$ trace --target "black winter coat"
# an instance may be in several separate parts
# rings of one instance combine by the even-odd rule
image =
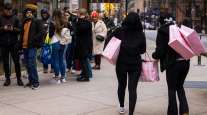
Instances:
[[[168,45],[169,39],[169,26],[173,24],[171,23],[172,24],[168,24],[161,26],[158,30],[158,32],[156,40],[156,49],[152,56],[155,59],[160,60],[160,67],[162,72],[168,68],[168,67],[177,62],[177,59],[182,58],[179,54]]]
[[[80,59],[85,58],[85,57],[90,55],[91,54],[92,54],[93,45],[92,34],[92,23],[89,21],[85,19],[78,19],[77,23],[76,24],[76,28],[75,32],[76,38],[75,53],[75,57],[76,59]]]
[[[127,71],[138,71],[138,67],[139,69],[141,66],[141,54],[145,53],[146,51],[146,39],[144,33],[141,31],[128,30],[123,28],[119,28],[121,29],[117,30],[114,36],[121,40],[122,41],[121,44],[120,50],[116,66],[119,68],[120,68]]]
[[[0,19],[0,46],[2,47],[13,46],[17,44],[18,42],[18,34],[20,33],[21,29],[20,29],[21,27],[19,19],[15,16],[5,17],[7,16],[1,16]],[[3,29],[5,25],[9,25],[13,26],[14,30],[12,31],[7,31]]]
[[[43,26],[40,20],[35,19],[33,18],[31,23],[29,32],[28,41],[28,48],[39,48],[41,47],[43,43],[43,39],[44,33]],[[24,29],[23,29],[22,30],[21,37],[20,37],[21,39],[20,40],[21,48],[24,47],[22,46],[23,42]],[[27,22],[25,21],[24,20],[23,27],[21,27],[24,28],[24,24]]]

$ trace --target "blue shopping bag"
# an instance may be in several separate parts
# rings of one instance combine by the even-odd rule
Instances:
[[[40,56],[40,61],[44,64],[51,64],[51,58],[52,52],[51,45],[47,44],[44,44],[41,49]]]

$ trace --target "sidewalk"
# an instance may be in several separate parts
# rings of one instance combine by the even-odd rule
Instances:
[[[39,72],[41,86],[39,90],[32,90],[28,88],[24,88],[16,86],[16,82],[14,78],[12,81],[12,85],[9,87],[3,87],[3,81],[0,81],[0,115],[119,115],[117,111],[118,100],[116,92],[117,92],[117,81],[114,69],[114,66],[103,60],[102,69],[101,71],[94,71],[94,75],[93,79],[89,82],[77,82],[75,76],[71,75],[68,76],[68,82],[64,84],[58,85],[52,82],[52,74],[44,74],[41,72]],[[167,90],[165,78],[165,74],[160,74],[161,82],[151,83],[139,83],[138,88],[138,97],[137,104],[134,115],[166,115],[167,107]],[[187,88],[186,93],[188,98],[190,109],[190,115],[207,115],[207,88],[199,89],[191,88]],[[192,59],[190,71],[188,75],[187,81],[205,81],[207,85],[207,81],[207,58],[202,58],[202,63],[206,65],[206,66],[195,66],[197,61],[196,57]],[[151,53],[154,48],[154,42],[148,40],[148,52]],[[126,98],[126,108],[128,108],[128,92]],[[27,81],[25,78],[24,80],[25,84]]]

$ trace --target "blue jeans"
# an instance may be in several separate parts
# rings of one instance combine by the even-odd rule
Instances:
[[[23,49],[24,57],[24,59],[26,67],[28,74],[28,78],[29,82],[33,85],[39,85],[39,80],[37,71],[36,56],[37,50],[34,48],[26,48],[28,49]]]
[[[92,69],[90,64],[89,61],[88,57],[82,59],[80,59],[80,63],[82,71],[81,74],[82,77],[88,78],[92,78]]]
[[[61,74],[61,78],[65,78],[66,77],[65,75],[66,71],[65,56],[66,51],[66,47],[65,45],[61,45],[58,41],[57,43],[53,43],[52,46],[52,64],[54,68],[55,75],[56,77],[60,75],[58,74]]]

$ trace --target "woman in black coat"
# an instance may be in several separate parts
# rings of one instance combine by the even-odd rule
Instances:
[[[141,72],[141,58],[140,54],[142,54],[146,52],[146,40],[141,23],[139,17],[137,13],[132,12],[127,15],[127,16],[124,21],[121,28],[115,33],[115,37],[119,38],[122,41],[120,50],[116,65],[116,71],[118,82],[118,95],[120,106],[120,113],[124,113],[125,112],[124,105],[125,95],[125,91],[127,83],[127,76],[129,76],[128,79],[129,100],[129,115],[133,115],[136,103],[137,97],[137,86],[138,82]]]
[[[183,87],[184,82],[188,72],[189,71],[190,61],[184,59],[168,45],[169,39],[169,26],[173,24],[174,23],[165,23],[164,25],[164,17],[160,18],[160,23],[163,24],[159,29],[156,41],[156,49],[152,56],[155,59],[160,60],[160,65],[162,73],[165,69],[166,71],[166,77],[168,88],[168,102],[169,100],[167,115],[178,115],[178,112],[176,97],[176,93],[177,93],[180,104],[179,109],[180,114],[179,115],[189,115],[189,109],[187,101],[185,94],[185,91]]]

